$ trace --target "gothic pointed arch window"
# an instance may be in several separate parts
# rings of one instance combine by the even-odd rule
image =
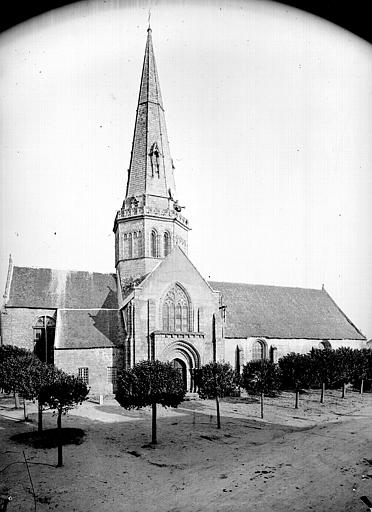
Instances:
[[[124,236],[123,241],[124,239],[124,257],[125,259],[129,259],[133,258],[133,237],[132,233],[125,233]]]
[[[137,236],[137,257],[142,257],[143,253],[143,248],[142,235],[142,231],[138,231]]]
[[[158,237],[157,233],[155,229],[154,228],[151,232],[150,239],[150,249],[151,257],[158,257]]]
[[[166,293],[163,301],[162,312],[162,316],[163,330],[167,332],[187,332],[191,330],[191,326],[190,315],[191,307],[189,299],[186,293],[180,285],[176,284]]]
[[[163,249],[164,257],[165,257],[169,254],[171,249],[170,236],[169,232],[165,231],[163,237]]]
[[[128,246],[129,258],[133,258],[133,236],[131,232],[128,236]]]
[[[34,352],[37,357],[43,362],[54,364],[54,349],[55,327],[55,321],[52,317],[46,316],[42,316],[37,319],[33,328],[34,332]]]

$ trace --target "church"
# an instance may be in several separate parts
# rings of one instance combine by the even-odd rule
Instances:
[[[108,395],[114,393],[118,369],[130,367],[141,360],[153,358],[171,362],[181,371],[187,391],[194,391],[193,371],[209,361],[227,361],[238,371],[247,361],[267,358],[275,362],[289,352],[307,353],[312,348],[365,347],[367,339],[341,310],[325,290],[206,281],[187,257],[189,224],[177,199],[174,176],[174,168],[169,146],[162,99],[152,42],[152,31],[148,28],[125,198],[114,219],[115,249],[115,273],[108,274],[15,266],[10,257],[4,300],[0,315],[1,343],[15,345],[34,351],[43,361],[50,362],[69,373],[78,375],[90,386],[92,394]]]

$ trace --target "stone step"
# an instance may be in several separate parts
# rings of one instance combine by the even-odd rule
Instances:
[[[198,393],[187,392],[185,396],[184,400],[198,400],[199,398],[199,397]]]

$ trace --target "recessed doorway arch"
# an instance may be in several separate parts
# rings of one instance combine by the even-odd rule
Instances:
[[[200,367],[200,356],[196,348],[192,344],[182,340],[178,340],[170,343],[166,346],[160,355],[160,359],[164,361],[169,361],[182,372],[186,389],[187,391],[191,392],[195,391],[194,371]]]

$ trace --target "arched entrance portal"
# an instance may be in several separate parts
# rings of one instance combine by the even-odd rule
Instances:
[[[171,361],[171,362],[174,367],[174,368],[178,370],[182,378],[184,385],[184,387],[187,391],[187,372],[186,363],[182,360],[178,358],[176,358]]]
[[[171,361],[175,368],[179,370],[181,374],[185,385],[186,391],[191,392],[195,392],[196,390],[195,382],[194,378],[195,370],[200,367],[200,357],[198,352],[192,344],[182,340],[177,340],[166,346],[160,355],[160,359],[164,361]]]

